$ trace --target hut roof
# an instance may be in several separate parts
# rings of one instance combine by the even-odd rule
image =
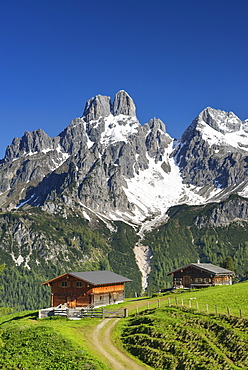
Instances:
[[[110,271],[105,270],[103,271],[98,271],[76,272],[69,272],[61,275],[57,277],[43,283],[42,285],[50,284],[52,282],[58,279],[67,275],[68,275],[72,276],[89,283],[93,285],[104,285],[118,283],[122,283],[131,282],[132,280],[122,276]]]
[[[178,268],[168,273],[167,275],[170,275],[178,271],[183,270],[189,267],[191,267],[208,272],[209,272],[214,275],[233,275],[234,277],[235,273],[233,271],[214,265],[210,263],[192,263],[179,268]]]

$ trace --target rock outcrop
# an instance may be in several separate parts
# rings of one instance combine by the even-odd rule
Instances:
[[[115,96],[112,102],[110,97],[98,95],[86,102],[83,116],[75,119],[56,137],[51,138],[43,131],[26,132],[22,138],[15,138],[11,145],[7,147],[5,156],[0,165],[0,206],[9,209],[21,206],[39,206],[50,212],[66,215],[66,208],[77,209],[83,212],[91,211],[108,219],[120,219],[136,224],[148,219],[165,219],[167,209],[171,206],[184,203],[191,204],[204,204],[211,201],[219,201],[225,199],[232,193],[238,193],[244,196],[248,195],[247,175],[248,153],[248,121],[242,121],[232,113],[206,108],[192,123],[176,143],[166,132],[166,127],[160,119],[154,118],[142,126],[136,116],[136,108],[132,98],[122,89]]]
[[[121,114],[126,115],[131,117],[136,116],[136,108],[134,103],[131,97],[123,90],[120,90],[115,96],[113,106],[113,115],[116,116]]]
[[[220,202],[219,204],[215,204],[207,213],[206,215],[197,217],[195,222],[196,226],[200,228],[205,227],[220,227],[218,226],[224,227],[234,222],[239,223],[245,222],[246,224],[248,221],[248,204],[246,200],[237,196],[232,196],[226,201]]]
[[[246,182],[247,172],[248,148],[247,121],[243,122],[235,115],[231,111],[230,113],[210,108],[206,108],[192,123],[182,136],[176,151],[175,158],[177,163],[180,168],[184,183],[186,183],[201,187],[213,187],[221,189],[233,188],[240,185],[242,187]]]
[[[111,108],[111,102],[110,97],[98,95],[96,97],[92,98],[86,102],[86,105],[84,110],[83,117],[86,122],[89,122],[93,120],[97,120],[101,117],[106,117],[110,115],[112,109]]]

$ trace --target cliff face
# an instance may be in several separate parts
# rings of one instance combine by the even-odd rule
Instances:
[[[212,199],[218,200],[230,193],[238,193],[244,191],[243,195],[246,194],[247,180],[248,142],[248,138],[247,121],[242,121],[231,112],[229,113],[207,107],[192,123],[182,136],[177,147],[176,158],[176,162],[180,168],[184,183],[189,183],[197,187],[201,187],[203,192],[207,193],[214,188],[218,190]]]
[[[150,159],[160,163],[162,171],[168,171],[169,166],[163,158],[166,150],[173,141],[166,132],[164,124],[159,119],[153,119],[142,127],[136,117],[136,109],[132,99],[126,92],[120,91],[116,95],[112,104],[109,97],[99,95],[89,100],[86,104],[83,116],[74,120],[70,124],[58,137],[50,138],[41,130],[26,134],[20,139],[16,137],[6,151],[6,155],[1,164],[1,170],[2,179],[0,187],[0,202],[2,206],[11,209],[24,204],[32,206],[39,206],[51,212],[56,212],[64,206],[82,208],[86,213],[88,208],[96,213],[100,213],[111,219],[111,213],[115,214],[114,218],[132,219],[134,212],[137,207],[135,200],[136,193],[131,199],[124,190],[128,189],[128,180],[138,176],[139,172],[148,169]],[[147,210],[143,211],[139,205],[138,208],[142,218],[146,217]]]
[[[224,227],[229,225],[235,222],[238,223],[246,223],[248,220],[248,204],[247,199],[242,198],[235,196],[231,196],[227,201],[221,202],[217,204],[212,209],[207,215],[200,215],[196,218],[195,222],[196,226],[200,228],[207,227]]]
[[[247,121],[242,122],[234,114],[207,108],[196,118],[178,141],[173,140],[167,133],[163,122],[155,118],[142,126],[136,116],[136,107],[131,97],[123,90],[118,92],[112,102],[110,97],[98,95],[86,102],[83,117],[74,119],[67,128],[56,137],[51,138],[41,130],[26,132],[22,138],[15,138],[11,145],[7,147],[5,156],[0,165],[0,205],[10,210],[19,207],[38,206],[47,211],[66,215],[67,209],[77,209],[84,213],[92,212],[109,220],[121,220],[135,224],[141,224],[148,219],[162,220],[166,218],[165,214],[169,207],[179,204],[205,204],[211,201],[219,201],[227,198],[230,194],[235,193],[246,196],[247,181],[246,177],[248,156]]]

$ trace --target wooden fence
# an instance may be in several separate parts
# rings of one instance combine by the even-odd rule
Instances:
[[[176,298],[175,296],[175,301],[171,300],[171,298],[168,298],[168,306],[185,307],[185,308],[194,309],[197,311],[208,313],[206,314],[211,313],[209,309],[209,304],[207,303],[201,305],[201,308],[197,299],[193,305],[193,299],[188,299],[186,302],[182,297],[180,301],[177,296]],[[225,309],[225,311],[223,310],[223,306],[221,310],[219,309],[219,305],[215,304],[213,309],[212,307],[212,313],[216,314],[216,315],[220,314],[224,314],[230,316],[231,314],[231,309],[228,305]],[[243,315],[242,310],[243,309],[238,309],[239,315],[238,315],[241,319]]]
[[[193,310],[206,313],[208,314],[223,315],[239,317],[240,318],[247,317],[246,313],[247,309],[243,314],[243,310],[240,308],[235,309],[235,315],[230,307],[223,308],[223,306],[215,305],[211,305],[203,303],[199,304],[196,298],[186,300],[182,298],[175,297],[175,298],[169,297],[165,299],[159,299],[156,301],[147,301],[147,304],[140,307],[136,306],[136,314],[139,314],[139,310],[151,309],[156,307],[160,308],[162,304],[163,306],[180,308]],[[123,316],[126,317],[127,315]]]
[[[43,309],[39,310],[39,318],[43,318],[55,316],[61,317],[65,317],[71,319],[78,319],[90,317],[93,318],[119,317],[124,317],[125,313],[125,310],[121,309],[113,311],[110,311],[106,310],[102,307],[98,308],[83,308],[79,309],[67,308],[63,309],[59,308],[55,308]]]

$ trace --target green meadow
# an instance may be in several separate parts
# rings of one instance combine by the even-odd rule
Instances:
[[[170,300],[172,305],[178,304],[178,306],[184,306],[190,308],[197,309],[205,312],[208,310],[209,313],[216,313],[216,309],[219,314],[227,314],[229,309],[230,314],[234,316],[240,316],[248,318],[248,281],[242,283],[236,284],[229,286],[218,286],[199,289],[201,290],[179,291],[172,296]]]
[[[33,311],[29,312],[25,311],[17,314],[8,315],[0,317],[0,369],[8,370],[12,369],[63,370],[103,370],[108,368],[87,351],[83,333],[81,333],[82,327],[87,326],[89,329],[100,320],[94,319],[86,319],[79,321],[74,321],[56,317],[52,319],[37,319],[38,311]]]
[[[228,286],[217,286],[199,289],[179,290],[181,289],[176,290],[172,293],[170,292],[159,294],[154,294],[153,298],[147,299],[146,304],[142,305],[143,298],[133,300],[132,309],[131,313],[138,309],[139,312],[149,307],[150,308],[170,306],[181,308],[182,307],[212,314],[223,314],[231,314],[229,315],[240,317],[240,313],[244,318],[248,318],[248,281]]]
[[[144,311],[138,315],[133,315],[129,319],[122,323],[122,341],[125,349],[145,363],[155,369],[186,370],[209,370],[216,369],[223,370],[248,369],[248,320],[224,316],[210,316],[202,313],[171,307],[163,307],[165,308],[150,309]]]
[[[145,306],[140,306],[136,301],[136,306],[130,313],[129,319],[119,322],[118,330],[123,346],[128,352],[156,370],[164,369],[177,370],[210,370],[214,369],[221,370],[248,369],[248,282],[229,286],[219,286],[196,290],[177,290],[173,294],[169,293],[155,297],[147,301]]]
[[[129,317],[121,319],[117,325],[113,334],[128,352],[155,369],[186,370],[190,369],[205,370],[218,370],[248,369],[248,281],[231,286],[218,286],[198,290],[180,291],[171,292],[157,295],[152,298],[143,297],[127,300],[123,303],[107,307],[109,311],[128,307]],[[91,332],[101,319],[86,318],[75,321],[57,317],[39,320],[37,311],[26,311],[17,313],[0,316],[0,369],[8,370],[12,369],[65,370],[104,370],[108,369],[96,352],[92,353],[86,339],[86,333]]]

